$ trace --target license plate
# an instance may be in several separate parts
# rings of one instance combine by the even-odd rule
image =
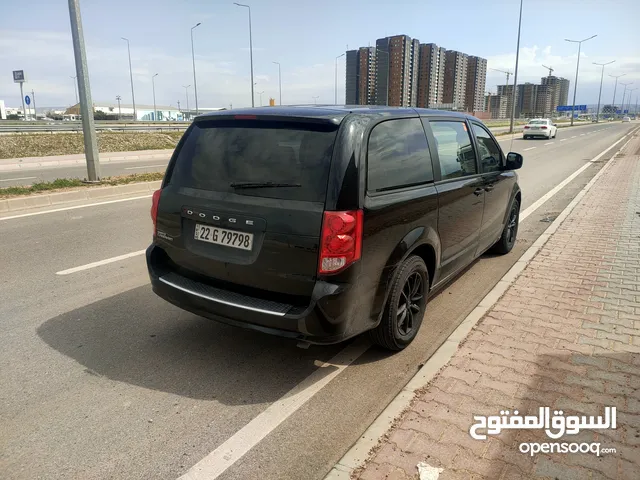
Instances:
[[[202,224],[196,224],[194,238],[198,240],[214,244],[226,246],[246,250],[251,250],[253,242],[253,234],[250,233],[234,231]]]
[[[537,130],[541,127],[534,126],[533,128],[532,126],[532,129]]]

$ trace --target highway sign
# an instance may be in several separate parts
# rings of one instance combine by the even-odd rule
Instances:
[[[569,106],[557,106],[557,111],[560,112],[572,111],[572,109],[575,111],[587,111],[587,105],[576,105],[573,109],[572,106],[568,105]]]
[[[26,96],[25,97],[25,101],[26,105],[30,105],[31,101],[30,97],[28,95]]]
[[[18,71],[13,71],[13,75],[14,83],[22,83],[26,81],[25,75],[23,70],[16,70]]]
[[[623,113],[625,114],[629,113],[629,110],[627,109],[625,109]]]

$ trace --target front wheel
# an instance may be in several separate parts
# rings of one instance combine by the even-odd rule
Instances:
[[[417,334],[422,322],[426,307],[429,288],[429,275],[427,267],[421,257],[412,254],[401,265],[395,275],[389,294],[387,302],[380,324],[369,332],[371,340],[376,344],[389,350],[396,351],[402,350],[412,342]]]
[[[492,248],[492,252],[499,254],[506,254],[510,252],[515,244],[517,236],[520,208],[520,202],[515,198],[509,211],[508,218],[500,238]]]

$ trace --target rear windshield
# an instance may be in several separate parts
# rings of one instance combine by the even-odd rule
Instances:
[[[528,123],[530,124],[537,125],[545,125],[547,124],[547,120],[532,120]]]
[[[326,193],[332,150],[338,126],[332,124],[322,125],[290,122],[281,122],[254,120],[215,120],[206,122],[197,122],[190,130],[178,154],[169,183],[185,187],[221,192],[232,192],[244,195],[316,202],[324,202]],[[238,188],[235,184],[264,182],[294,185],[256,188]]]

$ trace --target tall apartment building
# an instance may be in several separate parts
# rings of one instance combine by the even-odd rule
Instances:
[[[495,119],[503,119],[509,117],[511,112],[507,109],[509,101],[508,96],[504,95],[487,95],[485,98],[485,111],[490,114],[490,118]]]
[[[519,116],[531,117],[536,116],[538,104],[537,101],[539,85],[530,83],[517,85],[517,95],[516,116],[521,117]]]
[[[476,56],[468,56],[467,65],[467,75],[465,101],[465,107],[468,112],[479,112],[485,110],[484,99],[486,80],[487,60]]]
[[[444,77],[443,104],[451,104],[453,109],[463,109],[466,101],[467,74],[468,62],[468,55],[461,52],[451,50],[447,50],[445,54],[445,70]]]
[[[549,85],[546,84],[538,85],[536,96],[536,102],[535,115],[542,117],[547,117],[551,116],[552,111],[555,110],[554,101],[555,89]]]
[[[419,60],[418,91],[417,106],[424,108],[434,107],[443,103],[443,94],[445,67],[444,69],[445,57],[445,49],[434,44],[420,44],[419,49]]]
[[[371,47],[362,47],[357,50],[351,50],[346,52],[346,94],[345,103],[349,105],[368,105],[375,104],[375,89],[376,69],[375,48]]]
[[[569,84],[570,84],[569,80],[561,77],[551,76],[541,77],[541,85],[549,86],[550,105],[551,111],[555,112],[558,105],[568,105]]]
[[[376,73],[375,100],[377,105],[404,106],[416,106],[418,93],[419,43],[418,39],[412,39],[406,35],[397,35],[377,40],[375,53],[376,61]]]
[[[497,85],[497,95],[506,97],[506,104],[507,116],[510,117],[512,111],[514,98],[513,96],[514,88],[513,84],[509,85]],[[516,108],[517,106],[517,89],[516,91]],[[516,110],[516,116],[519,114]]]

